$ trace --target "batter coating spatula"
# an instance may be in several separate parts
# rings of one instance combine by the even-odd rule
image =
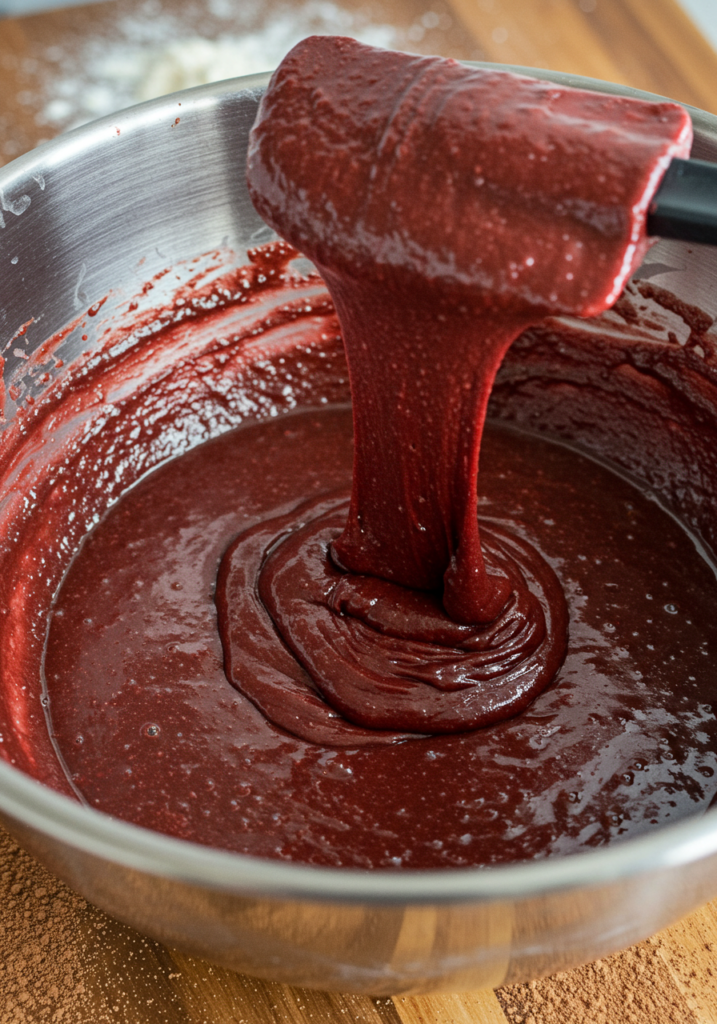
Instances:
[[[713,245],[717,245],[717,164],[700,160],[673,158],[649,207],[646,230],[649,235]]]

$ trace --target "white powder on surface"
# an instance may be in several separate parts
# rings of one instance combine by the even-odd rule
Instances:
[[[263,30],[240,37],[227,37],[212,41],[200,38],[193,38],[175,41],[149,59],[146,72],[135,91],[135,97],[139,100],[151,99],[184,88],[237,76],[272,70],[292,47],[308,34],[295,22],[282,20],[270,23]],[[353,34],[362,41],[377,46],[390,46],[396,32],[389,26],[373,25]],[[330,4],[320,6],[331,8]]]
[[[57,47],[49,48],[44,101],[35,119],[53,135],[139,102],[193,86],[274,69],[289,49],[303,38],[314,33],[350,35],[369,44],[393,48],[400,44],[398,30],[392,25],[370,22],[364,14],[344,10],[329,0],[308,0],[304,4],[276,8],[267,19],[260,3],[243,3],[239,25],[236,6],[223,10],[229,0],[208,0],[208,13],[220,21],[231,14],[232,29],[207,38],[192,31],[175,16],[148,0],[141,13],[121,18],[112,38],[91,38],[85,42],[81,53],[64,53]],[[423,17],[427,28],[434,28],[444,16],[428,10]],[[420,20],[408,32],[416,37],[423,27]]]

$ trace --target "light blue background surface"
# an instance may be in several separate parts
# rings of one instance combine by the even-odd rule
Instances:
[[[717,49],[717,0],[679,0],[682,6],[702,31],[715,49]]]

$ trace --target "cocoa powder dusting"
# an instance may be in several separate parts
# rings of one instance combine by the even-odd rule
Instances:
[[[658,936],[622,952],[569,971],[559,973],[540,981],[510,986],[497,990],[496,994],[509,1024],[657,1024],[701,1024],[689,1007],[673,979],[662,955],[663,940]]]
[[[0,827],[0,1024],[147,1024],[184,1024],[187,1018],[171,988],[169,975],[175,965],[164,948],[104,915],[45,870]]]

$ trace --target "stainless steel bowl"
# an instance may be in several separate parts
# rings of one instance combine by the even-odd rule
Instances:
[[[717,893],[717,812],[668,827],[646,836],[591,853],[501,868],[395,873],[313,868],[233,855],[147,831],[86,808],[0,759],[0,815],[9,830],[48,868],[105,911],[163,942],[242,971],[293,984],[375,994],[467,989],[523,980],[588,961],[647,936]],[[18,361],[8,343],[19,327],[34,317],[28,352],[114,288],[131,288],[170,266],[226,243],[238,252],[272,237],[252,208],[242,178],[247,138],[267,75],[193,89],[130,109],[56,139],[0,170],[0,333],[9,381]],[[663,241],[649,253],[649,279],[716,315],[717,311],[717,256],[714,250]],[[692,110],[696,134],[694,155],[717,160],[717,117]],[[642,97],[623,87],[557,74],[534,72],[557,82]],[[10,701],[0,699],[0,732],[6,741],[20,727]],[[89,346],[75,331],[62,346],[63,359],[70,362]],[[19,484],[0,480],[0,502]],[[0,576],[11,540],[4,537],[0,550]],[[0,695],[19,682],[3,677]],[[14,406],[8,403],[8,427],[13,424]],[[717,409],[707,413],[717,425]]]

